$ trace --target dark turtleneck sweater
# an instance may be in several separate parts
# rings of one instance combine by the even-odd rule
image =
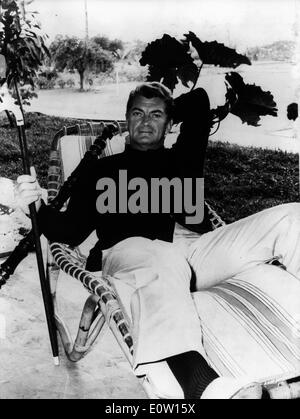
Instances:
[[[180,128],[180,133],[176,142],[171,149],[163,148],[154,150],[140,151],[127,146],[124,152],[100,159],[98,164],[79,179],[76,190],[71,197],[66,211],[60,212],[44,205],[40,208],[39,215],[43,234],[50,240],[64,243],[74,246],[78,245],[82,242],[95,230],[99,239],[96,249],[99,251],[108,248],[129,237],[140,236],[152,239],[158,239],[172,242],[175,223],[176,221],[190,229],[202,233],[211,230],[211,226],[206,216],[200,225],[185,225],[185,214],[163,213],[158,214],[146,213],[133,214],[129,212],[125,213],[118,213],[118,198],[117,202],[117,213],[110,213],[100,214],[96,207],[97,198],[101,192],[96,190],[97,181],[102,178],[108,178],[113,179],[117,187],[119,182],[119,170],[127,170],[127,183],[133,178],[141,178],[146,180],[149,186],[152,178],[203,178],[203,166],[209,131],[208,121],[209,101],[204,89],[197,89],[191,93],[183,95],[176,100],[175,122],[183,121]],[[135,192],[130,190],[128,197]]]

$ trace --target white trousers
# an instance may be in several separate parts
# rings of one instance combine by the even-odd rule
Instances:
[[[103,274],[113,277],[113,284],[132,323],[132,333],[134,344],[134,366],[136,375],[140,375],[147,371],[147,363],[152,363],[183,352],[195,350],[204,355],[200,321],[190,291],[190,282],[192,269],[196,277],[196,290],[206,289],[234,277],[275,257],[279,258],[286,267],[289,274],[300,278],[300,204],[292,203],[274,207],[202,235],[184,250],[175,244],[138,237],[128,238],[104,252]]]

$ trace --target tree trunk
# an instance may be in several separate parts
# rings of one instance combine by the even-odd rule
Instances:
[[[80,71],[79,73],[80,77],[80,91],[83,91],[84,89],[84,71]]]

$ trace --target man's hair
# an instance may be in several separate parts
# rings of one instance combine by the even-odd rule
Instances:
[[[169,120],[173,119],[174,105],[174,100],[171,92],[167,87],[162,84],[158,82],[147,82],[149,83],[144,83],[138,86],[130,92],[126,108],[126,115],[128,114],[131,108],[136,97],[141,96],[145,97],[149,99],[158,97],[164,101],[166,110],[166,113]]]

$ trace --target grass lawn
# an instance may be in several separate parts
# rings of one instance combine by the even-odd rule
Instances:
[[[213,206],[226,222],[231,222],[268,207],[287,202],[299,201],[299,159],[297,154],[251,147],[243,147],[227,143],[211,141],[208,148],[205,170],[205,197]],[[51,142],[55,133],[65,125],[75,124],[80,121],[46,115],[38,113],[28,112],[26,116],[26,131],[31,160],[35,166],[42,186],[46,188],[46,183],[49,151]],[[0,176],[15,179],[22,171],[22,163],[20,155],[17,130],[9,128],[7,119],[3,118],[0,122]]]
[[[252,147],[244,147],[222,142],[210,142],[207,153],[205,172],[205,197],[213,206],[226,222],[232,222],[261,210],[283,203],[299,201],[299,158],[297,154]]]

